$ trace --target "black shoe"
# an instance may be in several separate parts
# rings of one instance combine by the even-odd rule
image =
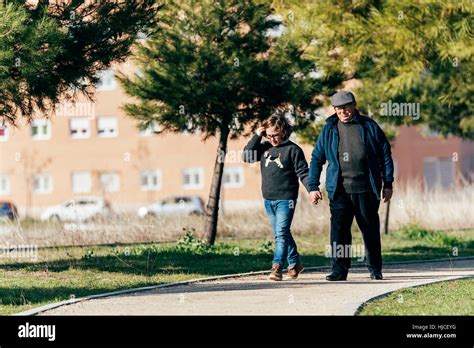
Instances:
[[[370,276],[372,280],[382,280],[383,278],[382,272],[380,271],[374,271],[370,273]]]
[[[347,278],[347,274],[344,274],[333,272],[332,273],[326,276],[326,280],[331,281],[345,281]]]

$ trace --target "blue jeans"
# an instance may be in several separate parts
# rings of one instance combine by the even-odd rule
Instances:
[[[274,258],[271,264],[278,264],[283,268],[287,260],[290,268],[293,268],[295,265],[300,263],[300,260],[296,244],[291,234],[291,230],[290,229],[296,205],[296,200],[270,200],[264,199],[264,203],[267,214],[269,217],[272,228],[274,234],[275,242]]]

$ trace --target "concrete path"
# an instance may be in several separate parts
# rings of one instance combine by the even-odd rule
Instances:
[[[86,301],[64,306],[42,313],[44,315],[353,315],[361,304],[374,297],[397,289],[468,276],[474,276],[474,259],[385,266],[383,282],[370,280],[367,270],[363,268],[353,268],[346,282],[329,282],[324,279],[327,272],[303,272],[297,280],[292,280],[286,277],[280,282],[269,281],[267,275],[252,276],[184,285]]]

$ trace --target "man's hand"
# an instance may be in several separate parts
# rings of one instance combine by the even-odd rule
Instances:
[[[310,194],[310,200],[312,204],[318,204],[319,200],[322,200],[322,194],[319,190],[317,191],[311,191]]]
[[[383,195],[382,195],[384,200],[383,201],[384,203],[388,202],[391,198],[393,193],[393,190],[388,188],[384,188],[383,191]]]
[[[266,129],[265,127],[259,127],[256,129],[256,133],[258,136],[262,136]]]

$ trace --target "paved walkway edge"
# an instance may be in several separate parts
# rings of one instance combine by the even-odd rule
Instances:
[[[25,311],[13,314],[13,316],[33,316],[56,308],[89,300],[107,297],[117,296],[125,294],[142,292],[157,289],[210,281],[224,279],[237,278],[250,276],[270,274],[269,270],[264,271],[260,271],[241,273],[194,279],[171,283],[135,288],[121,290],[71,299],[53,303],[38,307]],[[429,263],[462,260],[467,260],[474,259],[474,257],[460,257],[458,258],[449,258],[429,260],[417,260],[409,261],[384,263],[384,266],[423,263]],[[305,271],[311,271],[328,270],[331,266],[320,266],[316,267],[305,267]],[[361,263],[355,263],[352,268],[366,267]]]

